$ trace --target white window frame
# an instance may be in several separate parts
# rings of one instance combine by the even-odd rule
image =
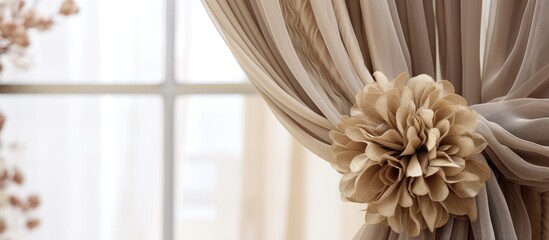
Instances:
[[[255,90],[251,84],[247,83],[221,84],[209,84],[177,83],[175,73],[175,40],[176,18],[175,19],[176,0],[166,0],[166,37],[164,78],[162,82],[157,84],[0,84],[0,94],[49,95],[79,94],[92,95],[120,94],[125,95],[154,95],[162,97],[163,101],[163,135],[164,133],[163,151],[163,240],[174,240],[174,216],[175,208],[174,204],[175,160],[174,148],[175,136],[175,102],[177,97],[181,96],[197,94],[256,94]]]

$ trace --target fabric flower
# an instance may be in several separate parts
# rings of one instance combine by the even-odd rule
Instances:
[[[399,233],[406,231],[409,235],[416,236],[427,227],[431,232],[445,224],[450,216],[459,217],[467,217],[472,221],[476,220],[477,214],[475,198],[490,175],[490,170],[481,153],[486,146],[484,138],[474,131],[478,114],[468,107],[465,99],[454,93],[454,88],[450,82],[443,80],[436,82],[428,75],[420,75],[410,79],[404,73],[391,82],[380,71],[374,74],[377,81],[366,86],[356,97],[356,104],[352,107],[350,117],[344,116],[338,126],[339,130],[329,132],[332,142],[332,166],[343,175],[340,184],[341,195],[344,200],[361,203],[367,203],[366,222],[372,224],[379,223],[388,224],[394,231]]]

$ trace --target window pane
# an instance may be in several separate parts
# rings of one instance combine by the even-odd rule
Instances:
[[[245,81],[245,76],[243,72],[225,43],[217,31],[214,25],[210,19],[201,1],[177,1],[176,58],[176,75],[179,82],[192,83],[239,83]]]
[[[81,10],[79,14],[68,18],[60,18],[50,31],[44,32],[31,31],[31,45],[28,52],[30,64],[28,70],[24,71],[15,67],[8,57],[3,57],[4,69],[0,82],[19,83],[157,83],[164,77],[165,55],[165,1],[151,0],[94,0],[92,1],[77,1]],[[46,1],[35,1],[40,12],[46,14],[54,14],[62,0],[48,0]]]
[[[222,95],[218,96],[206,95],[195,95],[178,98],[176,105],[177,116],[176,153],[175,223],[176,239],[187,239],[191,240],[200,239],[239,239],[238,233],[240,224],[241,194],[242,179],[241,174],[241,167],[244,132],[244,96],[234,95]]]
[[[123,239],[152,240],[162,239],[162,199],[163,193],[162,175],[162,103],[160,98],[151,96],[5,96],[0,96],[0,110],[8,118],[1,136],[4,142],[15,142],[21,146],[21,151],[17,152],[2,150],[2,155],[9,161],[16,162],[24,172],[26,179],[23,190],[30,193],[35,192],[41,196],[42,203],[36,214],[41,220],[41,226],[29,234],[27,239],[88,240],[114,240]]]

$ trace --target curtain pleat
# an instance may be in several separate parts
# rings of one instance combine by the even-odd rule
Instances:
[[[389,78],[395,78],[403,72],[411,75],[428,74],[438,79],[447,79],[479,114],[476,132],[483,135],[489,145],[484,152],[493,170],[492,176],[476,198],[479,218],[473,222],[451,217],[447,224],[432,233],[425,229],[417,238],[396,233],[384,225],[365,225],[354,239],[541,239],[549,234],[549,221],[547,193],[549,189],[549,134],[549,78],[549,1],[533,0],[491,0],[488,12],[483,12],[483,0],[425,0],[412,2],[403,0],[376,1],[372,0],[237,0],[231,1],[203,0],[212,19],[250,80],[280,121],[299,142],[326,161],[331,158],[329,131],[336,128],[341,116],[349,114],[357,93],[374,80],[372,74],[377,71],[383,72]],[[480,27],[483,20],[487,27]]]
[[[366,41],[368,42],[370,57],[372,61],[372,73],[376,71],[381,71],[389,78],[393,79],[403,72],[410,74],[410,69],[407,62],[409,62],[409,54],[407,50],[402,49],[402,46],[406,47],[401,28],[396,28],[395,24],[400,24],[393,17],[396,13],[396,7],[392,1],[378,1],[360,0],[360,6],[362,13],[364,27],[366,34]],[[395,14],[391,14],[392,10]]]
[[[526,46],[531,26],[536,1],[529,1],[500,0],[491,2],[490,11],[490,19],[488,25],[488,30],[486,44],[486,50],[484,62],[484,71],[482,81],[482,99],[484,103],[506,95],[511,88],[517,76],[523,60]]]
[[[546,192],[542,194],[542,222],[546,223],[549,222],[549,192]],[[549,224],[543,224],[541,231],[541,239],[549,239]]]
[[[349,20],[353,26],[354,34],[354,38],[356,38],[360,48],[364,62],[364,66],[368,69],[373,69],[367,40],[366,35],[362,13],[359,1],[353,0],[346,0],[346,8],[341,11],[347,11],[349,16]],[[335,5],[340,5],[342,1],[335,1]],[[369,78],[370,82],[374,81],[371,75]],[[335,8],[340,10],[343,8]]]
[[[412,2],[404,0],[396,0],[397,13],[405,40],[406,46],[410,46],[409,50],[410,58],[408,63],[411,67],[411,75],[427,74],[434,77],[436,73],[436,49],[435,28],[433,2],[428,0]]]

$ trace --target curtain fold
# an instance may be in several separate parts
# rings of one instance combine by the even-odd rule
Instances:
[[[412,75],[427,74],[434,77],[436,73],[436,54],[435,19],[433,1],[426,0],[413,2],[402,0],[396,0],[396,6],[397,12],[393,13],[393,15],[398,16],[406,46],[410,46],[409,49],[410,58],[407,63],[411,68]]]
[[[549,129],[549,46],[546,42],[549,32],[549,1],[533,1],[491,0],[488,12],[483,12],[483,2],[474,0],[427,0],[414,2],[399,0],[382,1],[362,0],[353,1],[325,0],[241,0],[227,1],[203,0],[213,20],[250,80],[278,118],[295,138],[318,156],[329,161],[331,157],[329,131],[335,129],[342,115],[349,115],[357,93],[367,84],[373,82],[372,74],[378,70],[393,79],[403,72],[413,76],[423,73],[452,82],[457,90],[479,114],[477,132],[483,135],[488,144],[485,154],[493,170],[492,176],[476,198],[480,218],[473,222],[453,218],[445,225],[434,232],[424,231],[416,238],[393,232],[388,227],[380,225],[365,225],[354,239],[369,239],[373,236],[391,239],[539,239],[546,234],[549,222],[549,214],[535,216],[535,211],[549,208],[544,192],[549,191],[549,135],[540,133]],[[486,28],[481,27],[482,19],[488,19]]]

